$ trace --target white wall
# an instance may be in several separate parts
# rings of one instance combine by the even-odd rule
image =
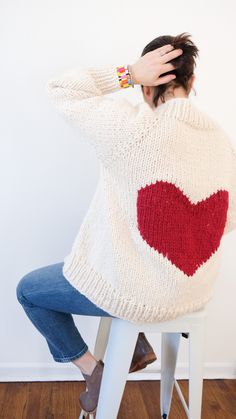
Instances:
[[[0,94],[1,98],[0,205],[1,290],[0,319],[1,340],[0,349],[0,380],[43,379],[81,377],[73,364],[56,364],[50,355],[45,341],[26,316],[16,298],[15,289],[18,282],[23,275],[36,268],[61,261],[68,252],[85,214],[96,187],[98,176],[98,163],[92,148],[84,138],[78,138],[73,128],[62,119],[51,106],[44,90],[45,83],[54,73],[79,64],[83,66],[112,63],[132,63],[139,57],[144,46],[155,37],[165,34],[174,35],[185,31],[189,32],[200,50],[195,85],[197,92],[196,103],[218,120],[229,134],[236,147],[235,115],[233,111],[236,107],[235,74],[235,43],[236,35],[234,1],[187,1],[158,2],[154,0],[132,2],[105,0],[95,1],[63,0],[13,1],[2,0],[0,18]],[[236,293],[236,233],[232,232],[223,239],[223,255],[220,275],[216,284],[214,301],[210,302],[205,360],[205,377],[236,377],[236,340],[234,323],[236,315],[235,297]],[[99,318],[77,317],[76,321],[84,338],[92,350]],[[187,340],[182,339],[178,373],[183,377],[187,372]],[[140,88],[114,93],[129,96],[132,101],[140,100]],[[160,339],[152,335],[150,339],[160,355]],[[158,378],[150,373],[159,364],[159,361],[148,368],[150,378]],[[143,378],[148,372],[136,376]]]

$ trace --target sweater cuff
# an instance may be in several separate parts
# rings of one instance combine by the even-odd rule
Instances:
[[[112,65],[106,65],[108,66],[96,67],[89,67],[88,69],[89,73],[93,78],[95,81],[96,87],[100,90],[101,94],[106,94],[118,91],[119,90],[123,90],[120,84],[116,67],[118,66]]]

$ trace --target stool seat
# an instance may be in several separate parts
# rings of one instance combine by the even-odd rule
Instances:
[[[94,353],[95,359],[104,359],[104,367],[100,390],[96,415],[96,419],[116,419],[118,415],[119,409],[136,343],[139,332],[150,333],[161,333],[161,360],[160,401],[161,416],[164,419],[169,416],[174,384],[184,408],[187,417],[191,419],[200,419],[201,415],[203,380],[203,362],[205,338],[205,328],[207,312],[207,305],[202,309],[164,322],[152,323],[134,323],[119,318],[105,317],[101,317],[96,338]],[[175,378],[175,371],[181,335],[189,338],[189,406],[186,402],[176,379]],[[80,419],[86,417],[85,412],[81,411]],[[90,413],[89,418],[95,417]],[[157,418],[160,416],[157,411]]]

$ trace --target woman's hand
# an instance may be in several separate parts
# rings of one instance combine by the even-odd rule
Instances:
[[[137,62],[130,66],[131,73],[134,84],[140,84],[144,86],[157,86],[161,84],[167,83],[174,79],[175,75],[168,74],[168,75],[160,77],[160,75],[167,72],[175,69],[174,65],[167,62],[174,59],[183,53],[183,49],[173,49],[173,45],[168,44],[164,46],[156,49],[147,53],[143,56],[139,58]]]

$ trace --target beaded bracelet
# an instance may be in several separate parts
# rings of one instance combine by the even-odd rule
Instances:
[[[125,66],[117,67],[116,68],[118,77],[120,85],[123,88],[132,87],[130,86],[134,87],[134,85],[131,74],[129,65],[123,65]]]

